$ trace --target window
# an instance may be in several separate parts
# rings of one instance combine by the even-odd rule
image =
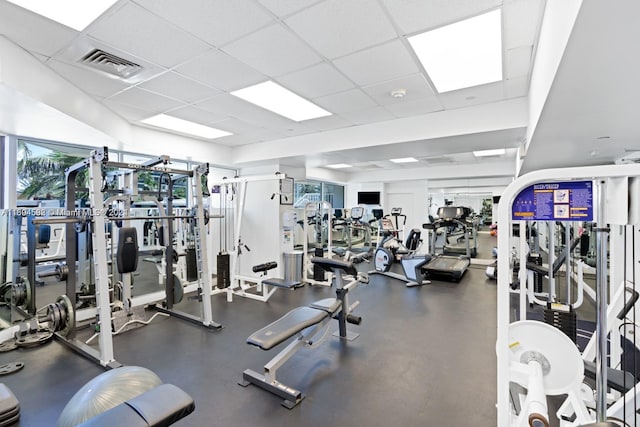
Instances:
[[[59,207],[64,205],[65,193],[65,169],[82,160],[88,156],[91,150],[90,148],[45,142],[17,139],[17,200],[40,200],[42,206]],[[82,180],[87,175],[80,175],[78,179]]]
[[[329,202],[334,209],[344,209],[344,186],[340,185],[315,181],[296,181],[294,187],[294,208],[303,208],[307,203],[323,201]]]

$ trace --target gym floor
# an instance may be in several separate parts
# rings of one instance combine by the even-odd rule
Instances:
[[[115,357],[121,364],[142,366],[153,370],[164,382],[175,384],[191,395],[196,403],[196,411],[175,425],[182,426],[315,426],[338,425],[367,426],[491,426],[496,424],[495,398],[496,388],[496,282],[486,278],[483,266],[472,266],[459,283],[434,280],[427,286],[408,288],[400,281],[372,274],[370,284],[356,289],[350,299],[361,301],[355,313],[364,317],[361,326],[349,325],[350,330],[360,334],[358,340],[343,342],[331,336],[317,349],[302,349],[278,371],[279,381],[303,391],[307,397],[292,411],[280,406],[280,398],[254,386],[242,388],[237,384],[246,368],[262,372],[262,366],[286,344],[267,352],[245,344],[246,337],[295,307],[334,295],[334,288],[304,286],[294,291],[278,290],[266,304],[236,296],[231,304],[221,295],[212,296],[213,319],[225,326],[221,331],[211,331],[174,318],[157,317],[151,324],[114,337]],[[82,385],[103,371],[101,367],[75,353],[56,340],[41,347],[0,353],[0,364],[16,361],[24,362],[24,369],[0,379],[14,392],[21,404],[20,426],[53,426],[67,402]],[[481,257],[489,258],[496,239],[484,233],[479,235]],[[199,305],[188,301],[184,310],[198,315]],[[372,269],[371,264],[359,264],[361,271]],[[158,279],[152,272],[150,281]]]

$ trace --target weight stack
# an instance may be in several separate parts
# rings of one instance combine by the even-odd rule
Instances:
[[[571,306],[568,306],[560,304],[549,304],[544,311],[544,321],[548,324],[560,329],[564,333],[576,344],[576,313]]]
[[[230,256],[227,252],[223,253],[222,252],[217,255],[217,288],[226,288],[230,286]]]
[[[533,281],[534,293],[543,293],[543,276],[537,272],[533,271]],[[542,266],[542,258],[540,254],[534,253],[528,254],[527,261],[529,263],[531,263]]]
[[[323,281],[326,279],[325,276],[325,270],[323,269],[319,266],[314,264],[313,269],[313,279],[316,281]],[[318,257],[322,257],[324,256],[324,252],[323,248],[320,246],[314,249],[314,256]]]
[[[186,273],[187,281],[190,282],[196,281],[198,278],[198,271],[196,253],[195,248],[186,248]]]

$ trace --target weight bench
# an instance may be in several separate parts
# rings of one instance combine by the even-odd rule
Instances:
[[[360,283],[368,283],[368,277],[363,273],[358,273],[352,263],[319,257],[312,257],[311,262],[326,270],[332,271],[336,280],[336,298],[329,298],[317,301],[308,306],[295,308],[277,320],[257,331],[247,338],[247,343],[265,350],[269,350],[290,338],[295,337],[286,347],[264,366],[264,373],[260,374],[250,369],[243,371],[243,379],[239,384],[245,387],[253,384],[284,399],[282,405],[290,410],[304,399],[302,392],[279,382],[276,378],[277,370],[301,348],[305,346],[311,347],[320,344],[326,337],[330,320],[334,318],[338,320],[339,326],[339,338],[352,340],[356,338],[358,334],[348,335],[346,328],[346,323],[360,324],[362,319],[349,313],[357,304],[349,306],[347,296],[349,290],[354,288]],[[343,286],[343,274],[347,274],[353,277],[348,284]],[[317,341],[312,340],[317,335],[321,336]]]
[[[109,427],[116,426],[139,427],[155,427],[168,426],[192,413],[195,408],[194,400],[184,391],[172,384],[162,384],[136,397],[122,403],[80,424],[79,427]]]
[[[262,285],[272,286],[280,288],[291,289],[297,288],[303,286],[303,283],[299,281],[294,281],[277,278],[266,278],[261,281]],[[266,274],[266,272],[277,267],[277,262],[273,261],[261,264],[252,267],[252,271],[255,273],[261,273]],[[265,294],[267,291],[265,289]]]

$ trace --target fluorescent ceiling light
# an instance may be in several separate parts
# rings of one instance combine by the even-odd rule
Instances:
[[[142,123],[154,126],[179,132],[204,138],[208,139],[212,139],[230,135],[231,133],[217,129],[163,114],[159,114],[140,121]]]
[[[321,117],[328,116],[332,114],[307,100],[288,90],[272,81],[268,81],[232,92],[231,94],[242,99],[295,121],[301,121]]]
[[[398,163],[405,163],[418,162],[418,160],[412,157],[408,157],[406,158],[402,158],[390,159],[391,162]]]
[[[344,168],[348,168],[352,167],[351,165],[343,163],[339,163],[337,164],[328,165],[325,167],[336,169]]]
[[[506,153],[506,149],[502,148],[503,149],[495,149],[479,151],[473,151],[473,155],[476,157],[480,157],[497,156],[503,155]]]
[[[99,16],[115,3],[118,0],[61,0],[57,1],[47,0],[8,0],[8,1],[26,9],[74,29],[78,31],[82,31]]]
[[[408,38],[408,40],[436,88],[440,93],[502,80],[501,9],[497,10]]]

